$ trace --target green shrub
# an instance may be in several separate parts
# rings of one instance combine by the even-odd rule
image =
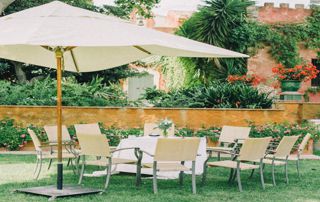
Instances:
[[[156,107],[178,107],[201,108],[271,108],[273,101],[270,97],[270,93],[262,93],[252,86],[241,83],[237,83],[233,84],[222,82],[211,82],[209,86],[201,85],[189,88],[171,91],[167,93],[163,91],[152,88],[147,89],[141,99],[145,99]]]
[[[13,119],[6,118],[2,120],[0,120],[0,147],[4,147],[9,150],[18,150],[21,146],[22,148],[24,144],[27,136],[26,129],[16,126]]]
[[[102,78],[95,78],[89,83],[79,84],[74,78],[67,78],[62,82],[63,99],[62,101],[64,106],[127,106],[133,104],[128,101],[126,95],[118,85],[112,84],[108,86],[102,83]],[[41,80],[36,80],[23,84],[13,84],[7,81],[0,81],[0,94],[2,95],[0,98],[0,105],[19,105],[56,106],[56,81],[49,78]]]

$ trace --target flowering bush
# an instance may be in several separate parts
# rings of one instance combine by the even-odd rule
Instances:
[[[273,68],[272,67],[272,71],[275,75],[278,80],[291,80],[304,81],[308,81],[317,77],[319,71],[313,64],[309,64],[297,65],[295,67],[291,68],[286,68],[281,64],[279,64],[279,65]]]
[[[248,84],[255,86],[259,84],[261,80],[262,79],[257,76],[257,75],[251,74],[253,75],[230,75],[227,77],[227,81],[230,83],[235,83],[240,82]]]
[[[26,144],[26,140],[27,136],[26,130],[15,125],[14,121],[15,120],[6,118],[2,120],[0,120],[0,147],[3,147],[7,149],[8,150],[17,150],[20,148],[24,147],[24,144]]]

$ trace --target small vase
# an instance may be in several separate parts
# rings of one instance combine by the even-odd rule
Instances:
[[[163,130],[163,135],[166,139],[168,136],[168,131],[167,130]]]
[[[295,92],[299,90],[301,86],[301,81],[295,80],[282,80],[281,83],[281,88],[282,92]]]

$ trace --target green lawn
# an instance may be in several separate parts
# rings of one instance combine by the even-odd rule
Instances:
[[[101,195],[94,195],[59,199],[56,201],[133,201],[163,201],[167,202],[172,201],[250,201],[320,201],[320,184],[319,169],[320,161],[314,161],[306,160],[301,162],[302,170],[302,180],[298,180],[294,165],[290,163],[289,170],[290,185],[286,185],[284,182],[283,168],[277,168],[277,187],[271,186],[271,178],[270,167],[265,167],[265,180],[267,184],[266,190],[262,190],[260,185],[259,176],[255,175],[252,179],[248,179],[249,172],[242,172],[242,179],[244,192],[239,194],[236,183],[229,185],[227,182],[229,170],[217,168],[213,168],[209,169],[207,184],[203,188],[198,184],[198,195],[191,195],[191,178],[188,176],[183,187],[178,186],[178,180],[159,180],[158,186],[159,192],[156,196],[152,192],[152,179],[144,179],[142,187],[139,189],[135,188],[134,183],[135,179],[133,175],[118,175],[112,176],[108,191]],[[35,160],[33,156],[17,155],[0,155],[0,201],[17,201],[21,202],[26,201],[30,202],[35,201],[47,201],[47,198],[43,197],[27,195],[13,192],[15,189],[19,188],[54,184],[56,178],[54,165],[49,171],[44,167],[43,171],[38,181],[33,180],[32,176]],[[89,187],[102,188],[105,179],[101,177],[99,178],[84,178],[84,186]],[[78,179],[73,173],[71,169],[67,168],[65,172],[65,184],[76,184]],[[200,182],[200,176],[197,181]]]

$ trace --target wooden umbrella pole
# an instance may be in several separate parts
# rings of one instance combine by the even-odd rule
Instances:
[[[58,155],[57,174],[57,189],[62,191],[63,187],[63,173],[62,154],[62,90],[61,86],[62,74],[63,53],[60,47],[58,47],[55,51],[56,60],[57,64],[57,131]]]

